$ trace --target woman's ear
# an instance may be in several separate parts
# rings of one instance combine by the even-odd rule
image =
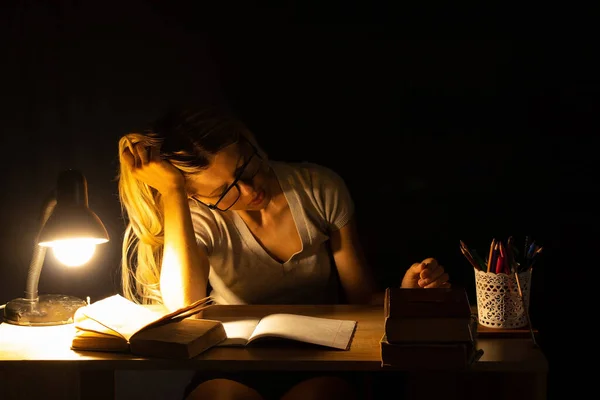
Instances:
[[[257,149],[257,153],[258,153],[260,157],[266,161],[268,160],[268,156],[267,154],[258,143],[255,137],[252,132],[246,129],[242,133],[243,136]]]
[[[256,145],[255,144],[257,151],[258,155],[265,161],[268,161],[268,155],[260,146]]]

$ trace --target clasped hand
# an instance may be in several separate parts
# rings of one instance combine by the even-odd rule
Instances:
[[[419,263],[415,263],[408,269],[403,278],[401,285],[402,288],[448,288],[452,285],[448,282],[450,276],[445,272],[444,267],[437,262],[434,258],[428,258]]]

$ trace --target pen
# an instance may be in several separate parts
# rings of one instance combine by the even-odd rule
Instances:
[[[496,266],[495,270],[496,274],[498,274],[504,272],[503,269],[504,260],[502,256],[500,255],[498,255],[496,259]]]
[[[513,269],[515,265],[515,256],[513,250],[513,238],[514,237],[510,236],[507,241],[506,251],[507,257],[507,274],[511,274],[510,273]]]
[[[501,271],[502,272],[508,275],[510,275],[511,272],[509,266],[508,253],[505,247],[503,242],[500,242],[499,247],[500,253],[502,258]]]

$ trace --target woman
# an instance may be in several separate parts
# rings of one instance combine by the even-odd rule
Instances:
[[[353,201],[344,182],[332,169],[309,163],[287,163],[269,160],[249,130],[238,120],[213,108],[171,112],[143,133],[130,133],[121,138],[119,145],[120,161],[119,194],[128,222],[123,245],[123,286],[125,296],[142,303],[163,303],[168,309],[176,309],[208,295],[218,304],[319,304],[343,301],[354,303],[382,302],[382,294],[378,293],[361,248],[354,218]],[[233,380],[206,379],[190,394],[190,398],[262,398],[258,391]],[[401,287],[449,287],[448,274],[433,258],[410,266],[402,281]],[[297,385],[286,393],[287,398],[306,397],[306,390],[317,392],[329,399],[335,398],[332,393],[325,393],[324,386],[346,396],[348,388],[335,378],[317,377]]]

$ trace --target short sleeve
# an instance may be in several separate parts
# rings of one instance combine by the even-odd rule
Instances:
[[[333,231],[338,230],[347,224],[353,215],[354,211],[354,205],[353,200],[345,182],[339,174],[327,167],[313,165],[310,170],[313,195],[317,205],[328,225],[328,229]]]

